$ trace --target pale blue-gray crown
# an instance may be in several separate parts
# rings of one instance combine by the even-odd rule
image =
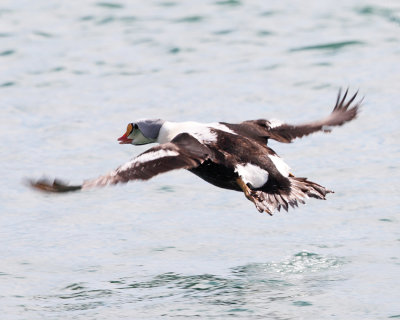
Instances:
[[[161,127],[165,121],[161,119],[146,119],[142,120],[139,120],[133,124],[137,125],[139,129],[146,138],[153,139],[157,139]]]

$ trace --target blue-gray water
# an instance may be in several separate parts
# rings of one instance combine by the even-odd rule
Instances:
[[[0,160],[0,319],[157,319],[161,318],[258,319],[383,319],[400,317],[400,244],[399,149],[400,27],[400,5],[398,1],[241,1],[237,0],[183,1],[1,1],[0,6]],[[306,206],[270,217],[259,213],[243,194],[217,189],[185,171],[173,172],[146,182],[67,195],[45,195],[31,190],[22,183],[25,177],[51,176],[69,179],[73,183],[105,173],[147,148],[119,145],[115,139],[123,134],[127,123],[138,118],[162,118],[171,120],[220,121],[238,122],[247,119],[276,118],[291,122],[302,122],[327,116],[335,101],[340,86],[359,90],[366,100],[359,118],[328,135],[316,134],[289,145],[271,144],[299,176],[305,176],[336,191],[327,201],[309,200]]]

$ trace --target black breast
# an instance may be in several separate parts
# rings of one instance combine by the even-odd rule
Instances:
[[[229,168],[224,165],[215,163],[210,160],[206,160],[199,166],[195,168],[188,170],[190,171],[198,176],[204,180],[218,187],[231,190],[242,191],[236,182],[238,176],[233,169]]]

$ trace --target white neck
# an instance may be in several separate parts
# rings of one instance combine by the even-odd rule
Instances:
[[[175,136],[190,129],[190,126],[187,126],[188,122],[184,122],[180,123],[175,122],[165,121],[161,127],[159,133],[157,140],[157,142],[161,144],[164,143],[170,142]]]
[[[216,122],[214,123],[207,123],[205,124],[191,121],[185,122],[173,122],[165,121],[161,127],[159,133],[157,140],[158,143],[164,143],[169,142],[179,134],[184,132],[190,134],[200,142],[203,143],[208,143],[216,141],[217,135],[214,131],[222,131],[226,132],[230,134],[237,134],[224,125]]]
[[[208,142],[215,141],[217,135],[209,130],[212,128],[215,126],[212,124],[204,124],[196,122],[191,121],[185,122],[173,122],[165,121],[160,130],[157,142],[162,143],[170,142],[171,140],[179,134],[185,132],[191,135],[203,143]]]

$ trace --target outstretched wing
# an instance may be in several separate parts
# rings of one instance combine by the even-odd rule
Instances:
[[[243,135],[245,135],[260,142],[267,142],[270,138],[285,143],[289,143],[296,139],[319,131],[330,132],[332,126],[340,126],[347,122],[352,120],[356,117],[362,102],[362,100],[356,103],[353,103],[357,95],[358,91],[346,102],[346,98],[349,90],[346,90],[342,98],[341,94],[341,90],[339,90],[337,100],[334,108],[331,114],[327,118],[317,121],[300,125],[291,125],[275,120],[265,120],[263,119],[246,121],[236,125],[230,125],[226,124],[229,128]]]
[[[209,158],[211,151],[192,136],[186,133],[181,133],[170,142],[151,148],[125,164],[107,174],[91,180],[87,180],[81,185],[69,186],[57,179],[52,182],[44,179],[37,181],[30,181],[31,186],[42,191],[53,192],[64,192],[88,189],[95,187],[102,187],[108,185],[113,185],[119,183],[125,183],[131,180],[147,180],[159,174],[176,169],[190,169],[196,167]]]
[[[326,118],[319,121],[309,123],[301,125],[280,124],[270,128],[270,138],[282,142],[288,143],[296,138],[300,138],[302,137],[318,131],[330,132],[332,126],[340,126],[349,121],[353,120],[357,115],[361,102],[362,101],[357,102],[350,108],[357,95],[357,91],[347,102],[346,99],[348,91],[347,89],[342,98],[340,90],[339,92],[335,106],[331,114]]]

